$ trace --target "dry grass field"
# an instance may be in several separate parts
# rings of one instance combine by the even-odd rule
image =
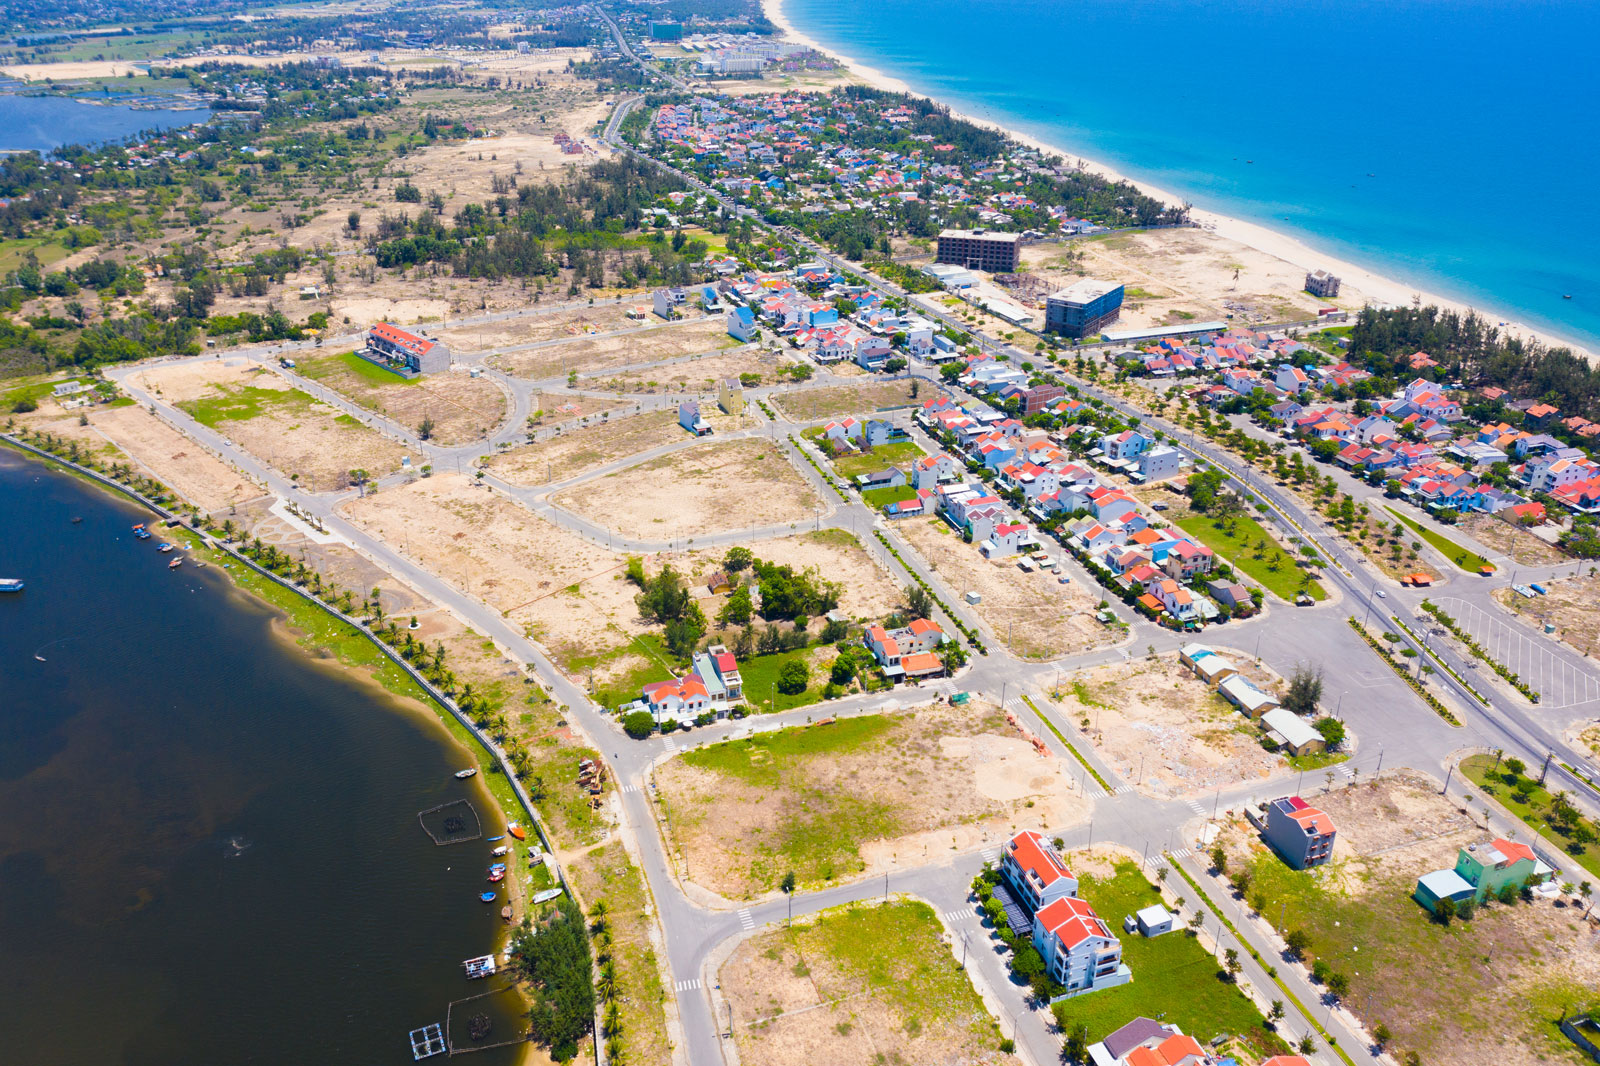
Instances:
[[[493,474],[512,484],[524,486],[558,483],[610,462],[686,439],[687,435],[671,411],[655,411],[606,421],[552,439],[511,449],[491,457],[484,465]]]
[[[579,334],[568,341],[520,351],[504,352],[491,358],[492,364],[514,377],[536,380],[564,377],[575,371],[582,378],[606,377],[611,369],[717,351],[737,343],[728,337],[721,318],[708,318],[676,324],[657,324],[657,320],[612,327],[627,331],[610,334]]]
[[[472,378],[465,370],[455,370],[408,379],[373,364],[350,352],[299,361],[298,371],[360,405],[385,416],[414,431],[427,419],[433,421],[432,440],[443,445],[461,444],[486,437],[502,424],[508,409],[507,396],[498,383],[487,377]]]
[[[775,395],[773,401],[789,419],[799,422],[812,422],[838,418],[848,415],[863,417],[872,415],[882,408],[907,407],[920,401],[911,397],[912,382],[908,380],[888,381],[876,380],[861,384],[793,390]],[[930,388],[923,383],[922,390]]]

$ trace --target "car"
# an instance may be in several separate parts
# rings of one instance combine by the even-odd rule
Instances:
[[[1380,598],[1387,598],[1387,593],[1383,590],[1377,590],[1376,595]]]

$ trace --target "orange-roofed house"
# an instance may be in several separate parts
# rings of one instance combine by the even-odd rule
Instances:
[[[1088,1049],[1090,1062],[1098,1066],[1208,1066],[1212,1061],[1201,1044],[1176,1025],[1162,1023],[1146,1017],[1139,1017],[1111,1033]]]
[[[689,674],[680,679],[649,684],[643,687],[643,699],[658,722],[664,717],[683,718],[692,718],[711,709],[711,698],[705,685],[697,675]]]
[[[908,626],[890,631],[879,625],[869,626],[864,635],[864,642],[874,655],[886,676],[896,680],[906,677],[924,676],[939,672],[944,666],[934,651],[943,643],[944,637],[941,627],[927,619],[915,619]]]
[[[1278,1055],[1264,1061],[1260,1066],[1312,1066],[1307,1059],[1298,1055]]]
[[[442,343],[414,334],[388,323],[379,322],[368,330],[366,350],[358,354],[387,368],[410,374],[424,374],[448,370],[451,364],[451,351]]]
[[[1331,819],[1326,813],[1308,804],[1300,796],[1289,796],[1274,800],[1267,804],[1264,834],[1267,841],[1292,868],[1302,869],[1327,863],[1331,857],[1336,831]]]
[[[1498,837],[1489,843],[1470,845],[1460,849],[1455,869],[1435,871],[1420,878],[1414,897],[1431,911],[1437,911],[1441,899],[1449,898],[1459,904],[1470,900],[1476,902],[1498,896],[1505,890],[1519,891],[1526,886],[1548,881],[1556,871],[1538,857],[1529,845]]]
[[[1052,843],[1041,834],[1032,830],[1022,830],[1003,846],[999,870],[1014,897],[1031,915],[1058,899],[1076,897],[1079,882]]]
[[[1073,897],[1063,896],[1041,908],[1034,914],[1033,931],[1034,945],[1044,959],[1050,978],[1066,989],[1065,996],[1072,996],[1128,983],[1132,978],[1131,971],[1122,961],[1120,941],[1086,901]]]

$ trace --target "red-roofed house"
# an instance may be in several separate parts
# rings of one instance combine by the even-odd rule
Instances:
[[[1133,975],[1122,961],[1120,942],[1085,900],[1064,896],[1039,909],[1034,916],[1033,935],[1034,945],[1044,959],[1050,977],[1067,990],[1066,995],[1071,996],[1128,983]]]
[[[379,322],[368,330],[366,350],[359,354],[389,369],[397,369],[414,374],[431,373],[448,370],[451,364],[450,350],[444,344],[414,334],[387,323]]]
[[[1077,896],[1078,882],[1053,844],[1041,834],[1032,830],[1022,830],[1003,846],[999,869],[1017,901],[1033,913],[1058,899]]]
[[[1330,860],[1336,832],[1330,817],[1298,796],[1287,796],[1267,803],[1267,819],[1263,832],[1268,842],[1291,867],[1298,869],[1324,864]]]
[[[663,717],[692,718],[711,709],[711,699],[705,686],[697,675],[690,674],[680,679],[649,684],[643,687],[643,698],[651,713],[660,721]]]

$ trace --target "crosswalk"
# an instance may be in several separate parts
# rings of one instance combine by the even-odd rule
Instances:
[[[1188,857],[1193,854],[1192,849],[1185,847],[1168,853],[1171,858],[1176,859],[1180,859]]]
[[[1352,767],[1347,764],[1341,764],[1338,768],[1339,772],[1347,779],[1354,779],[1356,775]]]
[[[960,909],[944,912],[942,916],[947,922],[955,923],[970,919],[974,917],[974,912],[968,909]]]
[[[983,861],[991,863],[997,861],[999,854],[999,848],[985,848],[981,853],[981,857]]]
[[[632,783],[626,783],[621,786],[621,791],[624,793],[634,793],[640,791],[639,785]]]
[[[668,739],[665,744],[666,750],[670,753],[676,753],[679,749],[679,745],[677,741],[672,739]]]
[[[1123,784],[1112,789],[1110,795],[1118,795],[1130,793],[1135,790],[1135,786],[1131,784]]]
[[[751,912],[747,909],[743,909],[738,912],[738,918],[743,929],[747,932],[755,929],[755,924]]]
[[[1187,801],[1188,807],[1197,815],[1205,815],[1205,809],[1195,800],[1191,799]]]
[[[702,987],[701,979],[687,979],[675,982],[675,991],[682,992],[696,990]]]

